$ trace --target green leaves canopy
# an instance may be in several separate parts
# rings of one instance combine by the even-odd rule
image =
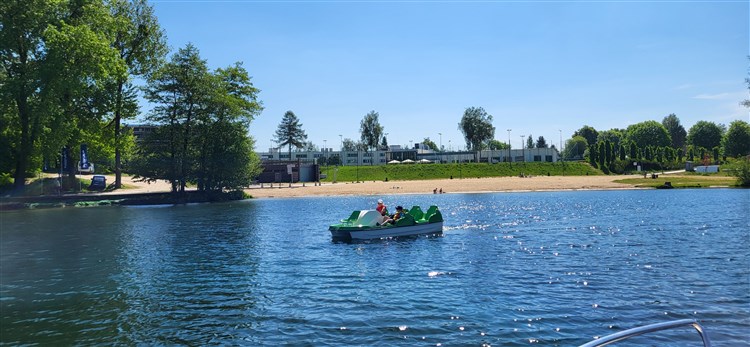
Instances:
[[[362,120],[360,126],[361,141],[365,146],[365,150],[372,148],[377,148],[383,134],[384,127],[379,123],[379,114],[373,110],[368,113]]]
[[[466,143],[468,149],[475,151],[481,150],[482,144],[494,138],[495,128],[492,124],[493,117],[486,112],[482,107],[468,107],[465,111],[461,120],[457,128],[463,133]]]
[[[711,150],[715,147],[720,146],[724,130],[718,125],[712,122],[704,121],[699,121],[689,129],[687,139],[688,143],[696,148],[703,148]]]
[[[722,141],[725,155],[737,158],[743,156],[750,155],[750,126],[747,121],[737,120],[730,123],[729,128]]]
[[[291,147],[302,148],[305,144],[307,137],[296,115],[290,110],[285,113],[282,120],[277,129],[275,134],[276,138],[275,140],[279,147],[288,146],[289,150],[289,159],[291,159]]]
[[[651,120],[631,125],[626,130],[626,140],[634,142],[639,148],[644,148],[648,146],[661,147],[669,146],[671,143],[671,138],[665,127],[657,121]]]

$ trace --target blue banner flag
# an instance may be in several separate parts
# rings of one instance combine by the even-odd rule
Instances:
[[[63,171],[67,171],[69,169],[68,164],[69,150],[67,146],[62,148],[61,157],[61,163],[62,169]]]
[[[80,168],[84,170],[88,170],[90,165],[88,158],[87,148],[87,144],[81,144],[80,147],[80,159],[81,157],[80,164]]]

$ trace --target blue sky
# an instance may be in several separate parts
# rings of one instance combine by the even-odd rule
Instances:
[[[748,121],[749,113],[738,104],[749,95],[744,80],[749,73],[750,9],[747,1],[710,2],[632,1],[471,1],[161,1],[152,2],[173,51],[192,41],[212,68],[224,67],[241,60],[259,89],[265,110],[251,125],[250,134],[257,140],[256,149],[266,151],[272,144],[273,134],[288,109],[297,114],[310,141],[339,150],[340,137],[359,139],[360,120],[371,110],[378,111],[390,144],[402,145],[428,138],[454,150],[466,146],[458,125],[466,107],[482,107],[494,117],[495,138],[507,143],[509,127],[512,146],[519,147],[522,135],[544,136],[548,143],[558,145],[584,124],[602,131],[676,114],[687,129],[701,119],[727,125],[736,118]]]

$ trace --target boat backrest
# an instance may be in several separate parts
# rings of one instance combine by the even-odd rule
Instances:
[[[382,219],[381,214],[375,210],[364,210],[360,211],[360,215],[354,223],[354,224],[368,226],[376,226]]]
[[[353,211],[351,215],[346,219],[342,220],[342,222],[347,222],[352,223],[356,221],[359,218],[360,212],[358,209],[357,211]]]
[[[431,223],[436,222],[442,222],[443,220],[442,215],[437,206],[433,205],[432,204],[425,215],[425,219]]]
[[[426,213],[424,215],[424,219],[429,220],[429,219],[437,210],[437,206],[433,205],[431,205],[428,209]]]
[[[420,220],[424,218],[424,212],[422,211],[420,206],[413,206],[412,208],[408,210],[408,214],[409,214],[414,217],[415,220]]]
[[[395,226],[408,226],[416,224],[414,217],[411,214],[407,213],[404,216],[396,221]]]

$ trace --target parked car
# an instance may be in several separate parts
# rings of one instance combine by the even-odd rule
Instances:
[[[91,163],[91,161],[88,165],[88,168],[83,168],[80,161],[78,163],[78,172],[81,174],[92,174],[95,172],[94,169],[94,163]]]
[[[90,190],[102,190],[106,189],[106,177],[101,175],[94,175],[93,177],[92,175],[91,183],[88,188]]]

